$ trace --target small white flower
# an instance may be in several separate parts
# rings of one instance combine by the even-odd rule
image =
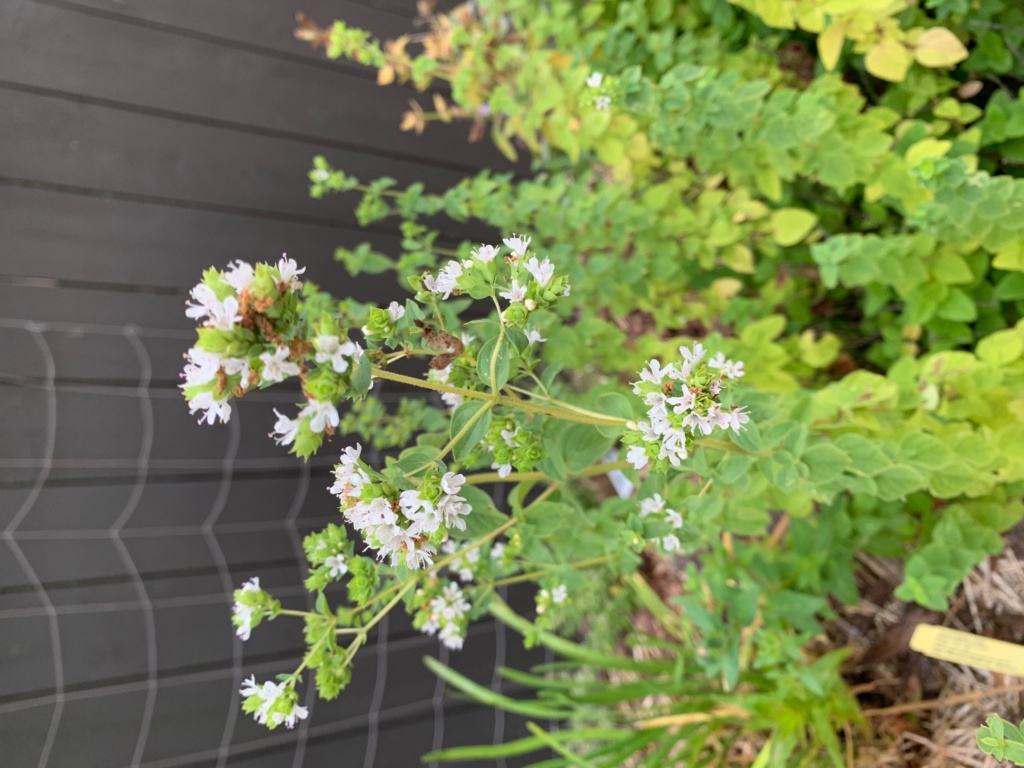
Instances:
[[[680,513],[672,509],[665,509],[665,520],[675,529],[680,529],[683,525],[683,519]]]
[[[289,349],[283,346],[277,346],[273,353],[263,353],[258,357],[263,363],[263,368],[261,372],[261,379],[267,383],[273,383],[282,382],[286,377],[299,375],[300,369],[296,363],[288,361]]]
[[[490,558],[495,560],[499,560],[504,556],[505,550],[505,544],[502,542],[497,542],[492,546],[490,553]]]
[[[472,251],[472,256],[482,263],[488,263],[494,260],[500,250],[500,246],[486,245],[481,245],[480,247]]]
[[[424,542],[416,548],[407,552],[406,557],[406,564],[409,569],[421,569],[433,565],[433,555],[437,553],[433,546]]]
[[[535,256],[529,259],[524,265],[541,287],[547,286],[554,274],[554,266],[548,258],[539,261]]]
[[[294,728],[298,720],[308,718],[308,708],[299,705],[294,700],[288,713],[274,712],[269,711],[276,705],[279,698],[291,694],[287,683],[276,683],[272,681],[267,681],[261,685],[256,683],[255,676],[244,681],[240,690],[240,694],[245,697],[258,696],[263,702],[259,709],[254,713],[255,720],[261,724],[268,724],[272,727],[283,724],[289,729]]]
[[[451,393],[445,392],[440,395],[442,401],[451,409],[457,408],[463,401],[463,396],[457,393]]]
[[[679,347],[680,354],[690,368],[704,358],[706,351],[700,342],[693,343],[692,351],[684,345]]]
[[[641,501],[640,517],[645,517],[649,515],[660,513],[665,507],[665,500],[657,493],[651,497]]]
[[[531,327],[524,329],[526,337],[529,345],[536,343],[545,342],[548,340],[540,335],[540,331]]]
[[[519,256],[524,256],[530,244],[532,238],[520,236],[513,233],[511,237],[502,239],[504,244],[515,254]]]
[[[188,350],[185,356],[187,363],[181,375],[186,382],[181,387],[188,387],[206,384],[215,379],[223,362],[221,356],[215,353],[211,353],[201,349],[194,347]]]
[[[739,408],[735,407],[724,414],[727,421],[727,428],[731,428],[734,432],[738,433],[743,425],[749,421],[749,415],[744,408]]]
[[[672,370],[672,366],[662,367],[660,361],[656,359],[649,360],[646,367],[640,371],[640,380],[660,385],[664,379]],[[633,391],[639,394],[640,390],[635,386]]]
[[[594,103],[595,107],[598,111],[605,111],[609,110],[611,103],[611,97],[607,95],[601,95],[596,98]]]
[[[236,625],[236,634],[243,642],[248,640],[251,636],[251,632],[253,627],[253,619],[255,612],[254,608],[235,601],[233,608],[233,618]],[[258,577],[254,577],[243,584],[241,588],[242,592],[256,592],[260,591],[259,581]]]
[[[344,373],[350,367],[350,360],[354,360],[363,350],[360,346],[349,340],[342,342],[338,336],[326,335],[316,336],[313,343],[316,350],[315,359],[317,363],[322,363],[330,362],[333,370],[338,373]]]
[[[226,374],[231,375],[239,374],[240,378],[240,386],[244,389],[248,388],[250,376],[250,362],[248,358],[229,358],[222,359],[222,366]]]
[[[562,584],[559,584],[552,589],[550,594],[552,603],[557,605],[565,602],[568,597],[568,593],[566,585]]]
[[[241,293],[247,289],[254,278],[254,269],[252,265],[241,260],[237,260],[228,264],[228,269],[224,274],[224,280],[235,289],[236,293]]]
[[[299,290],[303,283],[298,279],[298,275],[303,274],[307,268],[298,268],[297,262],[283,254],[277,265],[281,280],[285,285],[288,290],[293,292]]]
[[[190,290],[190,296],[196,304],[186,302],[186,316],[192,319],[198,320],[206,316],[210,313],[210,308],[218,303],[216,296],[212,289],[204,283],[199,283]]]
[[[299,412],[299,418],[310,417],[310,430],[316,433],[324,432],[328,425],[333,428],[338,427],[340,420],[338,412],[334,404],[328,401],[321,401],[310,399],[307,405]]]
[[[509,289],[504,291],[499,291],[499,296],[512,303],[520,302],[524,300],[526,293],[526,287],[519,284],[518,280],[513,278]]]
[[[423,282],[423,286],[432,292],[447,300],[456,288],[458,279],[463,274],[463,265],[457,261],[451,260],[439,272],[436,278],[429,276],[425,276]],[[428,286],[428,277],[430,281]]]
[[[215,399],[212,392],[207,391],[198,394],[188,402],[191,415],[200,410],[205,412],[201,415],[198,423],[205,422],[209,425],[213,425],[215,421],[219,419],[221,423],[227,423],[231,414],[231,406],[228,401],[228,396],[226,392],[220,399]]]
[[[672,552],[680,549],[681,543],[678,537],[674,534],[669,534],[661,539],[662,548],[667,552]]]
[[[396,301],[392,301],[388,307],[388,312],[389,318],[392,323],[397,323],[397,321],[404,317],[406,311],[404,306],[403,306]]]
[[[343,555],[342,554],[332,555],[325,559],[324,563],[329,569],[329,576],[333,579],[337,579],[344,575],[349,571]]]
[[[452,472],[447,472],[442,477],[440,483],[440,487],[445,494],[452,495],[458,494],[465,481],[465,476],[461,474],[456,474]]]
[[[221,330],[228,331],[232,330],[237,323],[241,322],[242,318],[238,311],[239,305],[236,298],[228,296],[223,302],[216,302],[208,307],[209,319],[206,324],[209,327]]]
[[[289,445],[293,443],[299,431],[300,422],[296,419],[291,419],[285,415],[274,409],[277,419],[273,431],[269,434],[275,441],[278,445]]]
[[[726,359],[722,352],[718,352],[712,359],[708,361],[708,367],[721,370],[724,377],[731,379],[742,378],[745,374],[743,361],[733,361]]]
[[[626,455],[626,460],[631,463],[636,470],[640,470],[649,463],[645,448],[639,445],[630,447]]]
[[[603,81],[603,74],[596,71],[587,77],[586,84],[591,88],[599,88]]]
[[[491,466],[491,468],[496,470],[499,477],[504,479],[511,473],[512,469],[512,464],[499,464],[495,462]]]
[[[320,183],[323,183],[329,180],[331,176],[330,172],[326,169],[322,168],[318,168],[311,171],[310,175],[313,180]]]

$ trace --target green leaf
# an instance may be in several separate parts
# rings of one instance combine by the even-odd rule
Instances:
[[[990,364],[1000,366],[1008,365],[1019,360],[1024,351],[1024,340],[1021,333],[1013,329],[1008,329],[991,334],[979,341],[976,350],[977,356],[983,361]]]
[[[351,375],[351,389],[355,395],[361,396],[367,392],[371,384],[372,370],[372,364],[365,352],[359,356],[355,369]]]
[[[586,424],[574,424],[562,432],[559,440],[560,452],[565,458],[566,465],[570,473],[582,470],[592,465],[606,454],[614,442],[616,431],[610,435],[603,434],[601,428]],[[621,429],[616,432],[621,433]]]
[[[770,221],[773,237],[776,243],[783,246],[791,246],[803,240],[811,231],[817,222],[817,216],[812,212],[798,208],[783,208],[776,210],[772,213]]]
[[[606,415],[627,419],[632,419],[634,415],[633,410],[633,401],[620,393],[604,393],[598,398],[596,411]],[[622,433],[622,427],[597,427],[601,434],[608,437],[616,437]]]
[[[544,459],[536,464],[536,469],[542,472],[552,479],[563,481],[567,480],[568,474],[560,443],[551,437],[545,437],[542,444],[547,454]]]
[[[488,387],[499,391],[508,381],[511,361],[511,346],[502,334],[487,341],[481,349],[477,363],[477,372],[484,384]],[[495,382],[491,381],[491,373],[492,361],[495,368]]]
[[[935,278],[945,284],[961,284],[973,282],[974,276],[965,259],[958,254],[948,250],[942,250],[932,264],[932,272]]]
[[[908,465],[896,465],[885,469],[873,476],[878,488],[878,497],[885,501],[893,501],[901,499],[925,486],[925,479],[919,471]]]
[[[926,433],[916,432],[907,434],[901,441],[897,450],[897,457],[902,461],[917,465],[930,470],[938,470],[953,462],[954,456],[947,445],[933,436]]]
[[[429,656],[424,658],[424,663],[435,674],[456,689],[464,693],[477,702],[484,705],[531,717],[558,719],[566,718],[572,713],[548,705],[532,701],[516,699],[498,693],[487,687],[474,682],[468,678],[443,664],[438,660]]]
[[[817,443],[804,452],[801,459],[808,468],[810,480],[817,484],[829,482],[839,476],[847,466],[851,465],[851,457],[841,449],[830,443]]]
[[[852,433],[839,436],[835,441],[835,445],[848,454],[852,462],[849,471],[868,476],[875,475],[892,464],[891,460],[876,443],[858,434]]]
[[[971,322],[977,318],[977,304],[961,289],[952,287],[945,302],[937,310],[937,316],[944,319],[954,321]]]
[[[488,534],[508,522],[508,517],[497,510],[492,498],[478,487],[465,485],[460,489],[460,494],[472,508],[472,512],[464,518],[466,522],[466,530],[462,531],[452,528],[449,532],[453,538],[465,540],[476,540]]]
[[[468,430],[452,447],[452,455],[457,459],[463,458],[477,448],[490,426],[493,414],[488,409],[489,403],[473,400],[459,405],[453,412],[448,436],[453,439],[474,417],[475,420]],[[483,410],[483,415],[477,415]]]
[[[736,453],[729,453],[723,461],[718,465],[717,469],[718,477],[723,484],[730,485],[744,476],[753,464],[754,458],[746,454]]]

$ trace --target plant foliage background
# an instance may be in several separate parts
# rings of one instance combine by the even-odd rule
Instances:
[[[442,668],[438,673],[473,695],[523,714],[575,724],[513,744],[447,755],[483,759],[546,747],[556,755],[543,765],[711,765],[727,754],[733,740],[759,733],[757,765],[844,765],[869,727],[840,672],[843,650],[816,657],[808,647],[838,605],[856,603],[858,554],[898,558],[904,573],[896,597],[942,611],[969,570],[1004,546],[1001,535],[1024,517],[1024,101],[1024,8],[1001,0],[739,0],[593,2],[486,0],[439,13],[423,8],[427,23],[403,38],[382,43],[339,20],[326,28],[303,19],[297,34],[328,53],[375,67],[380,85],[409,81],[431,97],[395,119],[421,133],[434,121],[464,121],[469,141],[492,141],[507,157],[529,159],[526,177],[485,172],[448,189],[353,177],[321,156],[310,171],[311,193],[329,205],[353,206],[361,223],[391,222],[403,235],[402,254],[339,249],[336,258],[353,274],[394,272],[413,294],[401,314],[306,291],[296,311],[307,340],[356,328],[381,345],[366,358],[351,350],[342,378],[304,388],[312,401],[359,393],[371,376],[416,348],[455,353],[441,383],[495,394],[508,382],[621,424],[546,422],[540,410],[524,421],[461,405],[452,411],[411,402],[389,415],[376,400],[356,400],[337,426],[389,449],[419,440],[394,466],[407,479],[441,446],[453,469],[514,465],[509,555],[495,570],[467,565],[483,590],[458,622],[484,609],[567,658],[556,677],[509,671],[511,678],[539,690],[535,700],[503,699]],[[723,439],[695,439],[681,465],[658,458],[597,468],[625,472],[637,493],[620,498],[578,480],[610,451],[643,444],[636,426],[646,406],[627,389],[650,360],[672,361],[695,341],[746,366],[735,395],[750,421]],[[483,268],[476,243],[446,250],[435,243],[438,216],[531,235],[530,253],[550,258],[556,277],[503,311],[495,294],[510,278]],[[429,607],[442,585],[406,592],[408,573],[359,565],[347,593],[357,607],[373,603],[379,579],[437,630]],[[305,623],[320,692],[337,695],[355,653],[326,657],[316,627],[339,619],[326,602]],[[636,573],[643,548],[680,560],[685,578],[668,600]],[[514,615],[488,588],[512,580],[540,582],[536,622]],[[437,346],[424,326],[473,330],[479,340]],[[317,450],[325,432],[305,425],[289,441],[301,456]],[[309,542],[314,592],[329,580],[316,538]],[[426,275],[452,278],[456,297],[442,304]],[[637,632],[630,617],[644,609],[659,620],[655,634]],[[490,296],[498,309],[482,321],[466,301]],[[339,553],[354,554],[337,526],[322,534]],[[535,482],[552,483],[539,504],[528,501]],[[273,603],[247,606],[274,619]],[[443,265],[469,259],[464,276]],[[501,445],[502,428],[521,436]],[[584,626],[585,643],[567,640]],[[314,353],[298,345],[291,358]]]

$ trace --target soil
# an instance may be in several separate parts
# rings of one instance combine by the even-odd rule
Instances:
[[[1011,642],[1024,644],[1024,523],[1006,535],[1006,551],[981,563],[966,579],[945,613],[934,612],[892,597],[902,578],[898,562],[862,555],[857,577],[861,599],[853,606],[834,605],[838,617],[826,623],[825,632],[808,649],[814,657],[842,647],[853,651],[841,671],[861,704],[868,730],[852,732],[855,748],[850,768],[994,768],[998,762],[981,752],[975,742],[975,730],[994,712],[1015,723],[1024,719],[1024,680],[930,658],[910,649],[910,639],[917,624],[930,623]],[[641,572],[664,599],[679,591],[682,560],[673,561],[647,555]],[[736,743],[728,765],[750,765],[762,746],[752,739],[750,743]],[[636,616],[636,627],[659,634],[650,614]],[[845,741],[852,734],[840,734]]]

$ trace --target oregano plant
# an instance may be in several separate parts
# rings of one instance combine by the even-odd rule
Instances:
[[[220,270],[211,267],[192,290],[187,315],[200,321],[196,345],[188,352],[182,387],[191,411],[209,424],[230,419],[232,399],[297,378],[303,399],[293,414],[278,412],[269,437],[306,460],[338,434],[344,403],[369,398],[374,381],[393,381],[438,394],[450,413],[446,431],[414,435],[418,443],[378,468],[365,463],[359,444],[342,448],[330,492],[339,497],[340,521],[304,539],[311,574],[304,585],[316,596],[314,611],[287,610],[253,578],[236,591],[233,619],[239,638],[246,640],[261,623],[285,616],[302,619],[307,650],[299,667],[275,681],[245,681],[243,709],[268,727],[291,726],[306,716],[296,689],[308,669],[322,698],[334,698],[349,682],[356,653],[382,618],[400,605],[413,616],[413,625],[453,649],[461,649],[469,622],[485,611],[497,585],[537,581],[538,626],[551,626],[550,609],[568,602],[577,572],[597,564],[628,573],[646,544],[657,540],[666,549],[679,548],[680,514],[643,504],[638,510],[581,521],[582,509],[559,499],[560,488],[574,480],[612,472],[677,470],[702,439],[742,454],[747,450],[715,434],[738,436],[750,418],[745,408],[732,402],[731,385],[744,375],[744,363],[709,354],[700,343],[681,347],[675,361],[650,360],[631,389],[617,385],[599,396],[596,409],[553,396],[558,367],[540,363],[538,321],[572,290],[568,278],[530,248],[531,238],[513,234],[500,245],[480,245],[467,260],[451,260],[438,270],[409,276],[414,297],[384,306],[351,307],[299,280],[304,271],[290,258],[254,265],[237,261]],[[479,487],[499,480],[514,484],[511,515],[503,514]],[[562,541],[551,534],[573,520],[583,524],[578,541]],[[324,590],[333,582],[344,582],[348,599],[331,606]],[[421,376],[397,372],[395,365],[404,360],[427,361]],[[488,314],[464,320],[476,301],[491,308]],[[626,459],[603,460],[618,445]]]

